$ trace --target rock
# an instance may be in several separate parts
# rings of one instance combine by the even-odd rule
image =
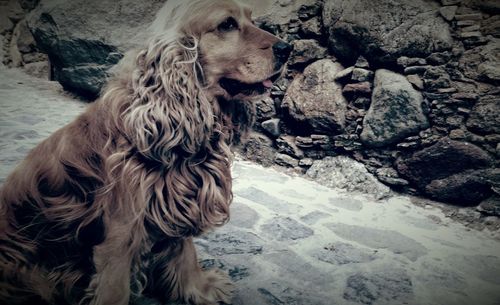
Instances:
[[[295,214],[297,211],[297,207],[293,204],[287,201],[281,199],[277,197],[273,196],[266,192],[252,186],[235,192],[236,195],[249,200],[255,203],[263,206],[272,211],[276,213],[291,213]],[[280,180],[276,178],[270,182],[286,183],[288,177],[285,177],[285,180]],[[262,172],[256,173],[256,175],[265,173],[265,171],[260,171]]]
[[[416,66],[422,66],[427,64],[427,62],[425,59],[421,58],[410,58],[406,56],[402,56],[397,59],[397,64],[403,67]]]
[[[49,55],[53,71],[53,77],[61,83],[65,88],[83,95],[91,97],[97,96],[105,81],[109,69],[120,60],[124,52],[142,43],[139,33],[143,32],[153,19],[154,15],[163,4],[163,1],[151,0],[139,2],[130,0],[113,1],[109,0],[92,0],[58,1],[42,0],[35,10],[31,13],[27,23],[36,40],[38,46]],[[102,29],[106,29],[105,36]]]
[[[261,123],[261,127],[265,130],[271,135],[276,138],[277,137],[281,134],[280,127],[280,119],[276,118],[277,119],[273,119],[267,120]]]
[[[481,13],[472,13],[470,14],[464,14],[456,15],[455,18],[457,21],[470,20],[474,20],[474,21],[478,20],[482,20],[482,18],[483,18]]]
[[[318,18],[313,18],[311,19],[306,21],[302,23],[301,28],[301,34],[306,37],[311,37],[316,38],[322,35],[321,28],[321,24]]]
[[[500,38],[500,15],[495,15],[483,21],[480,28],[481,32],[484,36],[490,35],[496,38]]]
[[[407,75],[412,74],[416,74],[420,75],[425,73],[427,71],[428,67],[429,66],[409,66],[411,67],[406,67],[404,70],[404,74]]]
[[[450,203],[461,206],[473,206],[492,195],[491,187],[485,177],[485,172],[481,170],[476,171],[472,170],[452,175],[444,178],[431,181],[425,188],[425,192],[434,199]]]
[[[195,243],[204,249],[208,253],[214,256],[229,255],[248,254],[257,255],[262,253],[263,249],[262,243],[263,243],[262,239],[253,233],[241,231],[233,231],[229,233],[209,233],[202,236],[201,238],[197,239]]]
[[[48,80],[50,78],[48,78],[50,71],[49,63],[46,61],[42,61],[44,62],[36,62],[25,64],[24,63],[23,69],[26,73],[32,76]]]
[[[423,80],[419,76],[415,74],[411,74],[406,76],[407,80],[417,89],[422,90],[424,89],[424,84]]]
[[[231,212],[230,223],[234,224],[239,227],[250,229],[253,228],[260,218],[259,214],[253,209],[247,205],[240,202],[236,202],[231,205]]]
[[[313,165],[308,170],[306,175],[321,184],[331,188],[337,188],[344,189],[347,191],[355,191],[372,195],[377,199],[381,199],[388,196],[390,193],[390,189],[378,181],[373,175],[368,172],[363,164],[344,156],[339,156],[335,157],[327,157],[322,160],[314,161]]]
[[[434,53],[428,56],[426,59],[427,62],[432,65],[442,65],[448,62],[452,57],[452,53],[448,51],[444,51],[446,52],[442,52]]]
[[[433,145],[420,151],[405,159],[400,158],[396,163],[399,174],[400,173],[418,186],[419,188],[424,189],[432,180],[439,180],[470,169],[477,169],[489,167],[493,161],[487,153],[477,146],[466,142],[461,142],[444,138]]]
[[[341,0],[325,1],[323,12],[323,24],[329,36],[329,45],[334,54],[340,59],[352,62],[360,55],[377,64],[395,63],[397,58],[401,56],[418,57],[425,57],[433,52],[451,49],[452,41],[449,26],[443,19],[435,14],[440,5],[431,1],[419,0],[407,0],[399,1],[397,7],[391,0],[377,0],[369,2],[362,0],[345,1]]]
[[[264,97],[266,98],[256,100],[255,102],[256,114],[256,120],[259,121],[268,120],[276,116],[276,111],[275,104],[274,100],[270,97]]]
[[[305,149],[313,147],[314,145],[312,138],[308,137],[305,137],[297,136],[295,140],[296,140],[296,145],[301,148],[305,148]]]
[[[371,105],[363,121],[363,130],[360,136],[362,142],[366,145],[375,147],[379,147],[392,144],[406,137],[417,133],[421,130],[427,128],[429,124],[427,119],[423,112],[422,105],[423,98],[421,94],[413,88],[404,76],[383,69],[376,71]]]
[[[10,19],[2,13],[0,13],[0,35],[3,35],[10,31],[14,28],[14,25]]]
[[[275,151],[273,148],[273,143],[271,139],[262,134],[255,132],[251,132],[243,145],[241,145],[240,151],[243,156],[248,160],[256,162],[265,166],[270,166],[274,164],[274,159]]]
[[[470,26],[464,27],[460,30],[463,32],[469,32],[478,31],[480,30],[480,26],[479,24],[475,24]]]
[[[498,72],[500,68],[500,39],[494,38],[488,44],[471,49],[465,51],[459,60],[459,68],[466,77],[481,81],[492,82],[494,83],[500,81],[498,78]]]
[[[446,7],[441,7],[439,10],[439,12],[444,19],[450,22],[451,21],[454,19],[458,6],[444,6]]]
[[[263,232],[270,237],[275,240],[282,241],[291,241],[306,238],[313,235],[314,231],[308,227],[289,217],[284,218],[280,217],[276,217],[264,223],[261,227],[261,232]]]
[[[373,78],[374,73],[372,71],[361,68],[354,68],[352,74],[351,80],[356,82],[360,82],[371,81]]]
[[[370,67],[369,63],[365,57],[361,56],[359,56],[354,66],[358,68],[368,69]]]
[[[458,21],[456,22],[457,26],[462,27],[471,26],[476,24],[479,22],[472,20],[461,20],[463,21]]]
[[[481,10],[488,14],[496,14],[496,15],[500,14],[500,3],[496,0],[470,0],[466,3],[470,6]]]
[[[4,40],[5,40],[4,36],[0,34],[0,68],[3,68],[4,66],[3,59],[4,61]]]
[[[354,67],[352,66],[336,73],[335,78],[335,80],[341,81],[346,79],[350,78],[354,69]]]
[[[500,133],[500,99],[496,96],[483,97],[479,102],[475,104],[470,113],[468,119],[466,123],[467,128],[474,132],[481,134],[496,133]]]
[[[296,167],[299,165],[299,161],[296,159],[286,154],[280,153],[276,153],[275,155],[274,162],[279,165],[287,167]]]
[[[318,41],[313,39],[304,39],[300,40],[295,40],[291,43],[294,47],[292,52],[288,61],[288,65],[303,64],[307,64],[315,60],[324,58],[327,53],[327,49],[319,45]]]
[[[343,93],[347,95],[360,94],[370,94],[372,91],[370,82],[364,81],[366,82],[347,84],[343,89]]]
[[[359,200],[354,199],[346,197],[335,197],[333,198],[329,198],[328,203],[336,207],[351,211],[361,211],[363,208],[363,203]]]
[[[476,209],[483,214],[500,217],[500,196],[497,194],[494,195],[486,199],[479,204]]]
[[[304,153],[303,152],[296,144],[295,138],[294,136],[286,135],[282,135],[276,140],[276,144],[280,153],[284,153],[294,157],[295,158],[300,159],[304,157]]]
[[[321,249],[318,253],[314,253],[313,256],[319,260],[328,263],[336,265],[363,263],[371,262],[377,258],[377,256],[374,252],[364,248],[356,247],[351,244],[338,242],[333,244],[328,245]]]
[[[296,76],[286,93],[282,106],[291,118],[296,124],[303,125],[312,130],[321,133],[340,133],[343,129],[345,125],[345,114],[347,107],[347,102],[342,94],[341,86],[335,80],[335,75],[344,68],[341,65],[329,59],[324,59],[315,62],[307,67],[302,74]]]
[[[465,140],[466,138],[466,134],[464,130],[462,129],[453,129],[455,130],[451,130],[449,135],[450,139],[455,140]]]
[[[394,186],[405,186],[409,184],[407,180],[400,178],[397,172],[394,168],[386,167],[384,168],[380,168],[376,170],[376,175],[379,180],[386,184]]]
[[[361,244],[374,249],[385,249],[405,257],[414,262],[420,257],[425,255],[429,252],[424,246],[415,240],[398,232],[393,230],[377,229],[368,227],[338,223],[325,224],[325,226],[341,238]]]
[[[444,6],[456,5],[462,2],[462,0],[441,0],[441,4]]]
[[[348,277],[343,297],[347,300],[357,304],[403,304],[413,297],[413,288],[411,278],[404,269],[398,268],[391,266],[387,266],[371,273],[366,271],[358,272]]]
[[[309,167],[313,164],[314,160],[311,158],[304,158],[300,160],[299,161],[299,166],[304,167]]]
[[[495,82],[500,82],[500,66],[499,64],[488,62],[490,63],[483,63],[478,66],[478,70],[477,70],[479,75],[482,79],[486,79]]]

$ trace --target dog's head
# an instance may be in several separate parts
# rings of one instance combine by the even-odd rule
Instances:
[[[197,41],[198,61],[203,72],[203,82],[209,95],[229,99],[244,99],[268,92],[272,85],[281,75],[285,64],[292,49],[291,45],[283,41],[277,37],[253,25],[251,8],[233,0],[169,0],[158,16],[164,16],[156,19],[154,26],[159,33],[174,30],[180,37],[193,38]]]
[[[142,154],[165,164],[172,163],[182,151],[182,157],[195,156],[205,148],[211,146],[214,138],[220,137],[220,141],[237,141],[239,136],[247,131],[253,120],[253,106],[246,101],[268,92],[273,83],[282,73],[292,47],[273,35],[256,27],[252,22],[250,8],[231,0],[169,0],[159,12],[148,33],[152,37],[135,52],[130,52],[122,61],[117,71],[119,81],[122,77],[127,84],[126,96],[131,99],[119,116],[130,139]],[[105,96],[119,98],[111,85]]]

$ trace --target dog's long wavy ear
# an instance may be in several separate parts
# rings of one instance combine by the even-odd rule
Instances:
[[[215,121],[211,103],[203,93],[201,81],[202,77],[202,71],[198,61],[198,40],[194,37],[180,37],[168,38],[162,37],[151,40],[147,47],[140,51],[136,59],[131,83],[132,101],[123,113],[123,121],[125,132],[138,150],[147,158],[167,164],[173,162],[176,154],[181,154],[188,157],[199,151],[210,139]]]

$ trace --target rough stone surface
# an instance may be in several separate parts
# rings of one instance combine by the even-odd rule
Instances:
[[[425,187],[425,192],[435,199],[446,202],[450,202],[455,204],[464,206],[471,205],[476,205],[493,194],[491,187],[486,178],[485,171],[479,170],[478,171],[470,170],[439,179],[433,180]]]
[[[381,183],[372,175],[368,172],[363,164],[344,156],[340,156],[336,157],[327,157],[322,160],[316,160],[308,170],[306,175],[324,185],[330,187],[344,189],[347,191],[357,191],[371,194],[380,199],[385,197],[390,194],[389,188]]]
[[[280,124],[281,120],[277,118],[273,119],[267,120],[261,123],[262,128],[268,132],[268,133],[274,137],[278,137],[281,133],[280,128]]]
[[[464,75],[470,78],[481,81],[492,81],[497,83],[500,79],[496,79],[496,75],[500,75],[494,71],[500,70],[500,39],[492,39],[488,44],[475,47],[464,52],[458,62],[460,68]]]
[[[345,127],[345,112],[347,107],[347,103],[342,93],[341,87],[335,80],[335,75],[344,68],[341,65],[329,59],[324,59],[315,62],[307,67],[302,74],[297,76],[293,81],[286,93],[282,106],[296,123],[305,125],[314,131],[321,133],[338,133]]]
[[[304,225],[293,219],[289,218],[283,218],[274,218],[262,225],[261,230],[272,239],[280,241],[290,241],[302,239],[306,238],[313,235],[314,231]]]
[[[492,158],[484,151],[475,145],[466,142],[462,142],[443,138],[437,143],[414,154],[409,158],[398,160],[397,165],[398,171],[410,180],[423,188],[433,180],[441,179],[464,171],[469,169],[484,168],[492,165]]]
[[[336,223],[328,226],[334,233],[347,240],[356,242],[375,249],[386,249],[398,255],[402,255],[412,261],[416,261],[420,257],[427,254],[427,249],[421,244],[414,240],[395,231],[374,229],[361,226]]]
[[[478,205],[477,210],[484,214],[489,215],[500,217],[500,197],[497,193],[489,198],[483,201]]]
[[[153,19],[154,15],[162,5],[164,1],[152,0],[139,2],[128,0],[113,1],[92,0],[58,1],[42,0],[40,5],[31,13],[28,22],[28,26],[33,33],[39,47],[48,54],[54,71],[54,77],[66,88],[88,96],[94,96],[98,94],[105,81],[109,68],[116,64],[123,55],[123,53],[141,42],[139,33],[145,29]]]
[[[491,97],[482,98],[479,102],[475,104],[471,111],[468,119],[466,123],[468,129],[481,134],[496,133],[500,133],[500,99],[496,96],[489,96]]]
[[[446,6],[439,9],[439,12],[443,18],[449,22],[453,20],[455,16],[456,12],[458,8],[457,6]]]
[[[303,152],[296,144],[295,138],[294,136],[286,135],[282,135],[276,140],[276,144],[279,152],[288,154],[289,155],[298,159],[300,159],[304,157],[304,153]]]
[[[262,164],[265,166],[271,166],[274,162],[274,158],[275,150],[272,148],[273,144],[271,139],[264,135],[256,132],[251,132],[245,141],[245,144],[240,148],[240,152],[249,160]]]
[[[274,100],[270,97],[264,97],[266,98],[259,99],[255,101],[256,115],[257,122],[258,121],[262,121],[271,119],[276,116],[276,111],[275,104]]]
[[[289,167],[297,167],[299,164],[299,160],[296,159],[286,154],[280,153],[276,153],[274,160],[275,163],[282,166]]]
[[[459,205],[475,205],[492,194],[491,189],[497,178],[488,178],[496,175],[491,176],[492,170],[476,170],[490,167],[493,163],[493,159],[486,152],[475,145],[466,142],[462,142],[444,138],[437,143],[414,154],[410,158],[397,160],[397,165],[398,171],[406,178],[415,184],[423,191],[434,198],[454,204]]]
[[[363,120],[363,130],[360,137],[365,145],[378,147],[388,145],[394,143],[423,129],[427,128],[429,123],[422,109],[422,95],[416,91],[404,76],[395,73],[384,69],[376,70],[371,106]]]
[[[396,10],[392,1],[388,0],[379,0],[368,2],[361,0],[333,0],[325,2],[323,13],[323,23],[329,34],[330,47],[336,56],[349,60],[355,60],[360,53],[371,62],[382,63],[395,63],[397,58],[403,55],[411,57],[424,57],[434,52],[451,48],[452,40],[448,24],[442,18],[435,13],[440,5],[432,1],[422,0],[409,0],[399,1]]]
[[[413,287],[411,278],[404,269],[394,268],[390,266],[386,266],[386,268],[372,272],[360,272],[353,275],[348,278],[346,287],[344,291],[344,299],[358,303],[369,305],[374,304],[404,304],[413,299]]]
[[[337,265],[364,263],[372,261],[377,259],[377,254],[372,250],[360,247],[356,247],[351,244],[345,243],[335,243],[323,247],[319,253],[314,253],[313,256],[317,257],[321,261],[332,264]]]
[[[292,65],[299,64],[306,64],[311,62],[315,60],[324,58],[327,53],[327,49],[319,45],[316,39],[305,39],[303,40],[294,40],[292,43],[293,47],[294,47],[289,59],[288,64]]]

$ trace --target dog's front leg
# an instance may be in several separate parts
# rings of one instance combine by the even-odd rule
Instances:
[[[107,235],[104,242],[94,248],[94,261],[96,272],[92,279],[88,289],[88,298],[90,298],[90,305],[128,305],[130,296],[130,282],[131,266],[133,254],[130,248],[130,243],[132,239],[131,234],[133,234],[127,226],[121,225],[112,225],[107,228]]]
[[[153,259],[153,269],[148,280],[153,286],[153,293],[160,299],[165,301],[170,300],[180,300],[190,304],[203,305],[215,305],[221,302],[230,304],[233,287],[228,275],[219,270],[211,270],[205,271],[200,268],[192,238],[186,238],[166,245],[162,252],[155,255]]]

